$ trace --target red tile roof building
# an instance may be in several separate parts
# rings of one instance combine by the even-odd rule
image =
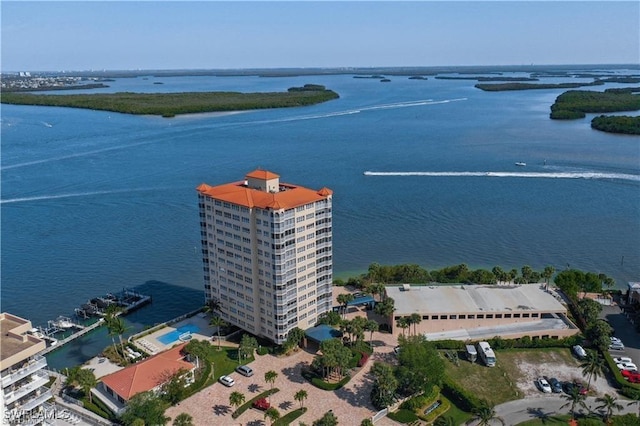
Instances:
[[[216,299],[220,301],[222,318],[229,323],[278,343],[285,342],[289,330],[295,327],[305,329],[314,325],[319,315],[331,309],[332,259],[332,191],[326,187],[316,190],[280,182],[280,175],[264,170],[254,170],[246,175],[244,180],[215,186],[202,184],[196,188],[198,192],[204,274],[205,296],[207,300]]]
[[[181,351],[186,344],[181,344],[171,349],[148,358],[102,378],[102,384],[107,393],[122,404],[128,401],[136,394],[147,391],[159,389],[163,384],[167,382],[178,372],[182,370],[189,373],[187,380],[193,380],[193,371],[195,367],[193,364],[184,360],[184,356]]]

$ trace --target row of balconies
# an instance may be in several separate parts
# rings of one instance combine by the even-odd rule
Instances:
[[[4,390],[4,402],[8,405],[18,400],[48,383],[50,377],[43,371],[37,371],[27,379],[25,383],[19,386],[13,385]]]
[[[46,367],[47,363],[46,358],[38,355],[31,358],[31,360],[21,366],[20,368],[11,370],[3,373],[1,383],[3,389],[21,379],[27,376],[36,371]]]

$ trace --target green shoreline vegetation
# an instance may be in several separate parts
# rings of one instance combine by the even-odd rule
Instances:
[[[316,104],[339,98],[338,93],[326,89],[323,85],[306,84],[302,87],[293,87],[284,92],[249,93],[231,92],[195,92],[173,93],[140,93],[124,92],[109,94],[39,95],[11,92],[3,93],[0,102],[7,104],[66,107],[108,111],[138,115],[160,115],[167,118],[182,114],[237,111],[274,108],[280,108],[304,106]]]
[[[521,90],[552,89],[565,88],[567,89],[588,86],[593,86],[604,85],[603,81],[598,80],[590,83],[567,83],[547,84],[525,83],[518,83],[486,84],[476,84],[475,87],[484,91],[500,91]]]
[[[635,95],[630,92],[620,91],[606,91],[602,92],[590,91],[567,91],[557,97],[555,102],[551,107],[550,119],[575,119],[584,118],[587,113],[599,113],[640,110],[640,96]]]
[[[593,118],[591,122],[591,127],[594,129],[606,132],[613,133],[635,135],[640,135],[640,116],[610,116],[600,115],[600,116]]]

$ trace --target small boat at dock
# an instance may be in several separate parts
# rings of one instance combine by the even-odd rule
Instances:
[[[515,164],[516,166],[520,166],[522,167],[526,166],[526,163],[524,162],[516,162]]]

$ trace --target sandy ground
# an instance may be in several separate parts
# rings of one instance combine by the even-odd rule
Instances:
[[[578,380],[587,386],[588,378],[583,375],[580,367],[578,361],[570,362],[556,355],[554,359],[543,364],[524,361],[519,363],[520,371],[523,373],[516,384],[519,389],[528,397],[534,397],[541,396],[542,392],[535,386],[535,380],[542,376],[553,377],[557,378],[560,382]],[[590,385],[591,395],[601,396],[607,393],[611,395],[616,395],[616,389],[611,386],[605,378],[601,377],[596,378],[592,377]]]

